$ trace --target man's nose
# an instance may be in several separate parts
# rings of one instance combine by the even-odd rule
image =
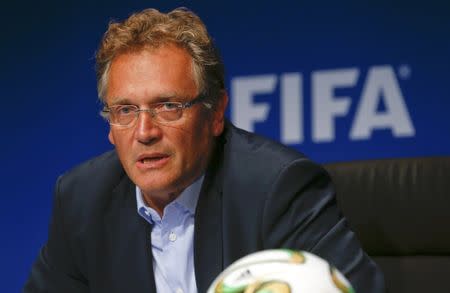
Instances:
[[[162,134],[162,132],[159,126],[155,121],[153,115],[150,111],[141,111],[137,118],[135,131],[135,135],[137,140],[142,143],[147,144],[159,139]]]

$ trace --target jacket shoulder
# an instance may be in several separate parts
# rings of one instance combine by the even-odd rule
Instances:
[[[81,165],[76,166],[62,175],[58,179],[61,184],[61,189],[72,188],[78,186],[85,188],[89,188],[90,185],[100,183],[104,184],[110,182],[116,182],[124,175],[124,171],[116,153],[113,149],[98,156],[80,164]]]
[[[110,202],[113,191],[117,186],[126,176],[124,171],[115,151],[109,151],[99,156],[89,160],[77,166],[60,176],[57,181],[55,188],[55,198],[60,204],[69,217],[76,218],[86,216],[94,212]]]
[[[233,161],[240,161],[244,160],[259,168],[263,166],[281,167],[293,161],[301,159],[307,159],[304,154],[273,140],[235,127],[231,125],[227,130],[226,137],[226,144],[228,144],[227,154],[230,156]]]
[[[246,198],[256,201],[261,202],[277,181],[281,180],[280,176],[297,177],[299,178],[316,174],[325,174],[320,166],[310,160],[303,154],[278,142],[272,140],[246,131],[228,124],[224,137],[223,166],[223,182],[224,190],[231,194],[246,194]]]

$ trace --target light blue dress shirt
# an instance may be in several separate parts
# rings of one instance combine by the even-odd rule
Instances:
[[[136,186],[137,213],[154,226],[151,232],[151,239],[153,259],[153,268],[157,292],[162,293],[196,293],[197,291],[195,276],[193,248],[194,230],[194,221],[195,211],[204,176],[202,176],[183,191],[180,196],[164,208],[162,220],[156,211],[146,205],[143,199],[141,190]]]

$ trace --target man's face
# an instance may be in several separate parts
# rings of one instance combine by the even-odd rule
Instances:
[[[221,134],[224,124],[223,120],[227,99],[224,94],[219,104],[216,111],[209,113],[201,103],[195,104],[191,107],[183,110],[182,117],[178,120],[163,124],[155,122],[148,112],[141,112],[138,119],[132,126],[127,128],[111,125],[109,139],[115,146],[120,160],[127,174],[136,185],[140,187],[146,197],[160,199],[167,198],[168,194],[177,194],[189,185],[200,175],[205,171],[213,145],[214,137]],[[144,49],[140,51],[118,55],[111,64],[108,85],[105,99],[108,106],[124,104],[135,105],[142,109],[147,109],[152,103],[168,101],[185,102],[190,101],[198,95],[198,90],[193,74],[191,57],[185,50],[174,45],[167,45],[154,49]]]

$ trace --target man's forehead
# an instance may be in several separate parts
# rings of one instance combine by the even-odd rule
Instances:
[[[148,44],[139,44],[119,50],[114,56],[111,61],[111,65],[116,60],[126,55],[131,55],[142,56],[146,54],[146,53],[155,54],[162,52],[173,52],[177,51],[180,52],[184,52],[192,61],[192,56],[188,49],[183,46],[172,41],[167,41],[161,42],[157,42]]]
[[[140,98],[145,97],[145,103],[159,102],[173,100],[183,101],[187,98],[194,98],[198,93],[198,87],[192,67],[192,58],[185,49],[174,46],[167,46],[165,47],[160,47],[154,50],[142,50],[123,53],[115,57],[111,64],[106,89],[106,98],[108,104],[115,103],[121,103],[125,100]]]

